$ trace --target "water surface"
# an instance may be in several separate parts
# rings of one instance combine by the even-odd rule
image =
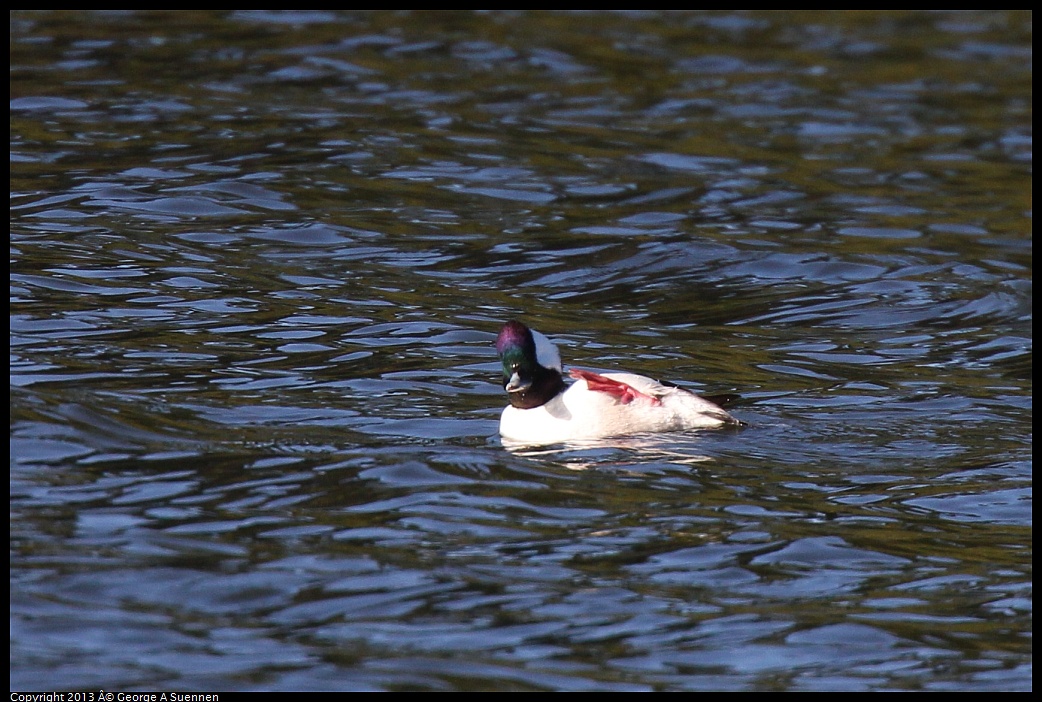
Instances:
[[[1031,14],[1014,12],[16,12],[11,17],[11,688],[22,690],[148,689],[541,690],[1022,690],[1031,689]],[[503,397],[492,340],[505,319],[520,318],[558,341],[566,364],[660,376],[699,392],[742,394],[734,411],[746,428],[508,452],[496,437]]]

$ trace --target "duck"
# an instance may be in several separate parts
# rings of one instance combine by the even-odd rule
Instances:
[[[661,383],[651,378],[631,373],[601,373],[573,368],[567,373],[574,382],[566,383],[560,352],[549,338],[518,321],[512,319],[504,325],[496,340],[496,349],[502,362],[503,382],[510,404],[503,410],[500,421],[500,437],[511,444],[542,445],[601,439],[639,433],[665,432],[738,426],[742,424],[718,403],[734,396],[707,399],[685,389]]]

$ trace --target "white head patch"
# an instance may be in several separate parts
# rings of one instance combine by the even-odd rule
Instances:
[[[536,361],[542,366],[549,369],[553,369],[563,373],[563,368],[559,352],[556,346],[544,335],[534,330],[530,330],[534,340],[536,351]]]

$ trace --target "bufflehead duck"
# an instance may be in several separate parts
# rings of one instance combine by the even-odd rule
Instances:
[[[497,337],[496,347],[503,364],[504,386],[511,404],[501,413],[500,436],[512,442],[535,445],[604,438],[628,434],[709,428],[742,424],[718,405],[685,389],[664,385],[650,378],[630,373],[611,373],[601,374],[573,368],[569,374],[576,382],[566,386],[559,351],[547,337],[516,321],[509,321]]]

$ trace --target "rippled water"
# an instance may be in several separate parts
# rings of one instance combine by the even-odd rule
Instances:
[[[11,24],[11,689],[1023,690],[1031,688],[1031,14],[1012,12],[519,13],[513,12],[13,12]],[[492,342],[502,322],[516,316],[556,339],[567,362],[594,369],[638,371],[705,392],[736,392],[745,428],[508,452],[495,435],[504,400]]]

